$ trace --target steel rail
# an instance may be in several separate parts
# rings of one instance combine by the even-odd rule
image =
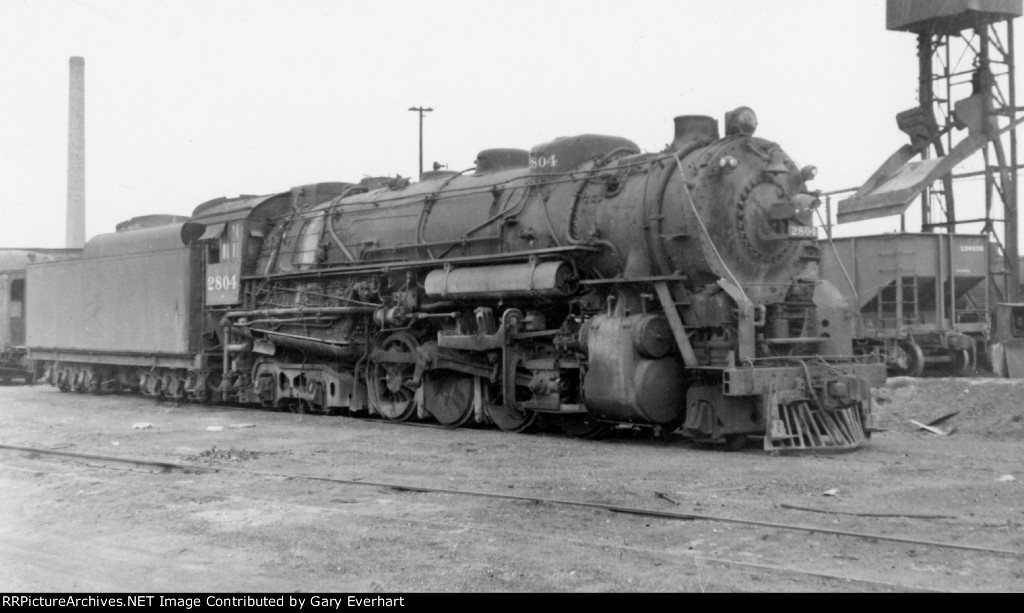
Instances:
[[[817,526],[726,517],[705,514],[672,512],[602,503],[468,490],[436,488],[385,482],[377,482],[298,474],[260,471],[238,468],[203,466],[181,463],[80,453],[0,443],[0,450],[7,450],[105,462],[142,466],[155,466],[166,472],[180,471],[192,473],[215,472],[251,475],[276,478],[301,479],[354,486],[366,486],[413,492],[478,497],[595,509],[633,515],[692,521],[696,520],[754,526],[776,529],[843,536],[867,540],[875,540],[1010,556],[1024,558],[1024,551],[1019,551],[870,533],[841,530]]]
[[[466,524],[417,519],[404,518],[403,521],[456,530],[465,530],[523,538],[543,539],[564,544],[601,549],[610,549],[683,561],[689,560],[723,566],[734,566],[784,574],[797,575],[846,583],[865,584],[909,592],[922,592],[945,593],[931,588],[889,582],[880,580],[863,578],[763,563],[741,561],[707,556],[689,552],[683,553],[630,545],[552,536],[548,534],[524,532]]]
[[[47,455],[65,457],[70,459],[91,461],[114,465],[123,465],[137,469],[149,467],[156,468],[158,473],[195,473],[218,472],[217,468],[212,467],[192,466],[178,463],[153,460],[112,456],[74,452],[68,452],[59,450],[7,444],[0,444],[0,449],[4,450],[21,451],[33,455]]]
[[[930,588],[856,577],[770,564],[740,561],[706,556],[695,553],[680,553],[615,543],[607,543],[570,538],[555,537],[547,534],[521,532],[475,525],[406,518],[410,522],[445,528],[474,531],[523,538],[536,538],[584,547],[615,549],[635,553],[710,564],[754,569],[782,574],[796,575],[841,582],[863,584],[910,592],[937,592]],[[0,444],[0,449],[23,451],[32,455],[55,455],[97,462],[107,465],[125,465],[135,469],[150,466],[157,467],[159,473],[176,472],[191,474],[201,471],[181,468],[177,464],[144,460],[132,460],[118,457],[75,453]],[[202,472],[221,472],[219,468],[203,467]]]
[[[870,584],[910,592],[946,593],[935,589],[892,583],[876,580],[850,577],[817,571],[809,571],[767,564],[731,560],[727,559],[706,557],[694,554],[694,560],[715,564],[744,567],[772,572],[782,572],[837,581],[852,583]]]

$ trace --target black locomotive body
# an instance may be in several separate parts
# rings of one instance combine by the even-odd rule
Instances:
[[[201,284],[199,305],[187,309],[196,335],[189,365],[124,365],[95,378],[101,391],[106,380],[134,381],[145,393],[198,400],[230,401],[314,412],[369,412],[394,421],[430,418],[450,427],[487,421],[506,431],[523,431],[543,420],[577,436],[595,436],[610,425],[627,423],[681,431],[698,440],[737,445],[750,435],[763,437],[765,449],[846,448],[859,446],[871,431],[870,387],[885,380],[884,366],[871,356],[854,357],[852,346],[854,307],[819,274],[816,234],[811,215],[818,199],[807,187],[814,168],[799,169],[775,143],[753,136],[756,120],[749,108],[728,114],[726,136],[719,138],[717,121],[703,116],[677,117],[675,139],[663,153],[647,154],[627,139],[594,135],[560,138],[530,150],[494,149],[481,152],[471,170],[429,173],[414,185],[400,178],[310,185],[272,196],[211,201],[197,208],[190,221],[175,227],[186,250],[199,254],[187,283]],[[49,378],[66,389],[82,389],[83,372],[102,367],[51,353]],[[108,296],[131,304],[130,296]]]

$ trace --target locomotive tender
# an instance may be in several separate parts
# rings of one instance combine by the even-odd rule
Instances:
[[[819,200],[806,186],[816,171],[797,167],[777,144],[754,136],[756,116],[744,106],[726,115],[726,135],[720,138],[717,121],[707,116],[678,116],[674,141],[662,153],[644,153],[626,138],[592,135],[559,138],[531,149],[488,149],[465,172],[428,172],[418,184],[400,178],[314,184],[271,196],[218,199],[198,206],[189,221],[95,237],[79,261],[30,266],[29,349],[61,390],[101,392],[129,388],[172,399],[229,401],[310,412],[368,412],[395,421],[431,418],[451,428],[486,421],[505,431],[525,431],[539,422],[558,425],[570,436],[595,436],[614,424],[638,424],[736,448],[750,435],[763,437],[765,449],[854,448],[863,443],[871,431],[871,387],[885,381],[885,367],[873,356],[854,356],[852,342],[855,307],[818,274],[819,254],[812,214]]]

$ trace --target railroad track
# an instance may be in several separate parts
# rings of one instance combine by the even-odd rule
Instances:
[[[273,479],[300,480],[350,486],[381,488],[397,491],[546,504],[581,509],[603,510],[613,513],[680,521],[698,521],[749,526],[778,530],[828,535],[871,543],[887,542],[924,547],[943,548],[999,557],[1024,558],[1024,552],[1013,550],[863,532],[845,531],[818,525],[796,524],[695,513],[684,513],[587,501],[449,488],[422,487],[398,482],[355,480],[295,473],[263,471],[243,468],[201,465],[131,457],[90,454],[19,445],[0,444],[0,450],[19,453],[31,459],[54,458],[73,461],[96,467],[164,474],[194,474],[215,473]],[[563,538],[533,533],[521,533],[475,526],[472,530],[498,533],[519,538],[545,538],[576,545],[618,549],[651,555],[685,559],[690,562],[804,576],[846,584],[852,583],[902,591],[934,591],[929,588],[769,564],[663,551],[647,548]],[[465,525],[417,519],[410,521],[448,529],[466,529]]]

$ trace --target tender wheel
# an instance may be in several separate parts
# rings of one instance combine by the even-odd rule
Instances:
[[[898,346],[896,364],[893,373],[898,376],[919,377],[923,373],[925,362],[923,352],[920,346],[913,342],[901,342]]]
[[[140,376],[140,387],[145,395],[154,397],[158,397],[161,393],[162,389],[162,378],[154,373],[147,373]]]
[[[55,379],[54,383],[60,392],[66,393],[71,390],[72,380],[68,370],[64,368],[56,369],[54,377]]]
[[[185,383],[183,379],[177,376],[168,374],[164,376],[162,382],[163,396],[169,399],[178,400],[182,398]]]
[[[607,434],[611,430],[611,425],[597,420],[592,414],[582,414],[569,415],[559,418],[559,425],[561,429],[566,435],[574,438],[589,439],[597,439]]]
[[[96,371],[87,373],[86,384],[86,391],[91,394],[99,394],[103,393],[103,382],[105,373],[101,371]]]
[[[407,386],[415,374],[415,353],[419,343],[410,334],[398,333],[387,338],[378,347],[384,351],[408,355],[409,361],[397,362],[376,362],[371,358],[367,366],[367,388],[370,407],[385,418],[394,421],[406,421],[413,417],[416,411],[414,390]]]
[[[461,427],[470,421],[473,417],[473,399],[474,393],[472,376],[440,371],[436,371],[429,374],[424,383],[424,401],[426,410],[442,425],[453,428]]]
[[[79,394],[87,392],[88,371],[80,370],[73,375],[71,387],[72,391]]]

